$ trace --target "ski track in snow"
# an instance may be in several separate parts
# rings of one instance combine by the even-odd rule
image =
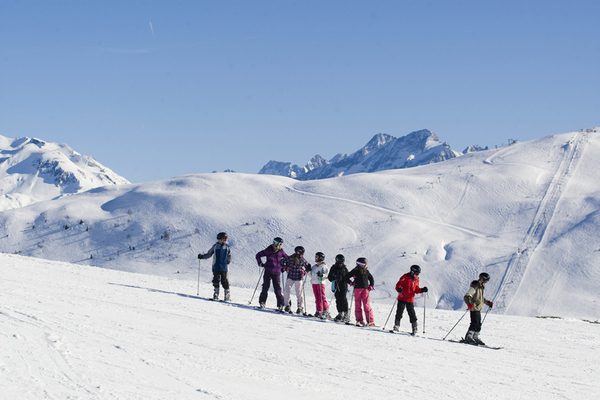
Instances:
[[[513,254],[509,261],[500,285],[492,301],[495,303],[494,311],[501,310],[505,313],[510,312],[511,303],[518,293],[521,282],[534,255],[543,238],[547,228],[551,221],[562,194],[561,188],[568,183],[569,174],[574,168],[578,159],[577,155],[582,153],[581,147],[585,144],[588,133],[576,132],[574,136],[568,143],[562,159],[541,200],[531,225],[522,241],[518,252]],[[491,163],[495,155],[486,160]]]
[[[487,238],[489,235],[469,229],[455,225],[449,224],[410,214],[399,212],[399,211],[383,207],[372,204],[345,198],[322,194],[306,191],[291,187],[286,186],[287,189],[301,194],[319,197],[338,201],[342,201],[389,213],[391,213],[420,221],[426,222],[433,225],[446,227],[460,231],[479,238]]]

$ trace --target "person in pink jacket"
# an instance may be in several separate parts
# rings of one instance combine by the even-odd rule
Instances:
[[[366,257],[361,257],[356,260],[356,267],[352,270],[344,277],[345,281],[354,287],[355,309],[356,326],[374,326],[374,314],[371,306],[370,305],[370,291],[374,290],[374,279],[367,267],[368,263]],[[364,308],[366,323],[363,319],[363,313],[362,308]]]
[[[410,268],[410,272],[403,275],[396,284],[396,291],[399,293],[397,298],[398,302],[395,318],[395,324],[393,328],[394,331],[398,331],[403,313],[406,307],[412,327],[412,335],[416,334],[418,329],[417,318],[414,308],[414,304],[415,294],[428,292],[427,287],[419,288],[419,276],[421,272],[420,266],[416,265],[412,265]]]

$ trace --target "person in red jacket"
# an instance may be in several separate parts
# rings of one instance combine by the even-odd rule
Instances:
[[[399,330],[400,320],[401,320],[405,307],[409,316],[412,327],[412,335],[416,334],[418,329],[417,318],[414,308],[414,302],[415,294],[428,292],[427,287],[419,288],[419,276],[421,272],[420,266],[416,265],[412,265],[410,268],[410,272],[403,275],[396,284],[396,291],[399,292],[397,309],[395,317],[395,324],[393,328],[394,332]]]

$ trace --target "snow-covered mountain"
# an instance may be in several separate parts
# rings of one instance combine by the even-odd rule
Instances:
[[[322,179],[365,172],[372,172],[412,167],[445,161],[462,155],[463,154],[452,150],[447,143],[440,143],[438,137],[427,129],[413,132],[403,137],[398,138],[382,133],[376,135],[362,148],[351,155],[339,154],[327,161],[318,154],[303,167],[287,162],[271,161],[260,170],[258,174],[264,174],[284,176],[300,180],[307,180]],[[475,151],[477,147],[472,146],[466,150]]]
[[[88,190],[99,186],[125,184],[129,183],[126,179],[118,175],[89,156],[81,155],[65,144],[58,144],[27,137],[12,139],[0,135],[0,211],[8,209],[22,207],[36,202],[48,200],[67,194],[72,194]]]
[[[430,288],[428,306],[443,309],[462,309],[462,297],[471,280],[484,270],[493,276],[486,290],[496,304],[493,313],[525,315],[554,315],[597,319],[600,314],[600,302],[590,301],[600,285],[600,271],[597,267],[600,248],[600,128],[557,135],[468,154],[439,163],[366,174],[354,174],[334,179],[302,181],[278,176],[223,173],[199,174],[140,184],[107,186],[0,213],[0,248],[1,252],[149,274],[197,279],[198,267],[197,253],[208,251],[219,231],[228,231],[233,252],[230,279],[235,287],[254,288],[260,272],[253,257],[277,236],[285,239],[284,249],[290,253],[297,244],[306,247],[309,260],[317,250],[326,253],[326,262],[331,264],[336,254],[343,253],[350,262],[364,255],[376,280],[375,300],[394,298],[397,279],[414,263],[422,266],[421,282]],[[210,262],[200,263],[202,273],[210,274]]]

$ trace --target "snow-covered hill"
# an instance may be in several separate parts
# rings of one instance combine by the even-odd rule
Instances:
[[[598,260],[600,256],[600,170],[600,130],[594,129],[552,136],[487,151],[474,152],[440,163],[413,168],[346,176],[334,179],[300,181],[284,177],[224,173],[191,175],[142,184],[104,187],[62,198],[0,213],[0,248],[2,252],[150,274],[196,279],[198,261],[196,255],[209,249],[219,231],[228,231],[233,254],[230,277],[235,287],[254,288],[260,273],[253,257],[277,236],[285,238],[284,250],[289,252],[297,245],[303,245],[309,255],[323,250],[330,265],[339,252],[349,261],[365,255],[376,280],[375,300],[393,299],[395,282],[413,263],[423,266],[422,283],[430,288],[430,305],[442,309],[461,309],[466,285],[483,270],[493,275],[487,292],[495,302],[494,313],[525,315],[550,315],[598,319],[600,308],[596,293],[600,283]],[[208,274],[208,261],[201,267]]]
[[[411,167],[439,162],[460,156],[462,153],[451,150],[448,143],[440,143],[438,137],[427,129],[413,132],[403,137],[398,138],[382,133],[376,135],[362,148],[351,155],[339,154],[327,161],[318,154],[303,167],[287,162],[271,161],[260,170],[258,174],[266,174],[284,176],[301,180],[307,180],[322,179],[366,172],[372,172]],[[472,146],[465,150],[471,152],[481,148],[476,146]]]
[[[420,327],[417,337],[256,310],[254,305],[248,305],[253,289],[233,288],[233,304],[207,301],[211,293],[210,274],[202,270],[201,283],[179,279],[129,273],[2,254],[0,258],[1,289],[0,294],[0,397],[4,399],[35,400],[44,399],[316,399],[465,399],[594,399],[600,391],[599,325],[575,319],[541,319],[489,314],[483,323],[482,338],[490,344],[505,347],[500,350],[491,350],[447,341],[463,336],[469,323],[464,311],[417,309]],[[383,327],[394,299],[378,299],[372,302],[376,322]],[[403,318],[401,330],[406,331],[409,323]],[[275,306],[271,295],[268,307]],[[598,297],[588,295],[588,302]]]
[[[81,155],[66,145],[47,142],[33,138],[23,138],[11,139],[0,135],[0,211],[8,209],[22,207],[33,203],[52,199],[62,195],[81,192],[100,186],[122,184],[128,184],[128,181],[102,165],[91,157]]]

